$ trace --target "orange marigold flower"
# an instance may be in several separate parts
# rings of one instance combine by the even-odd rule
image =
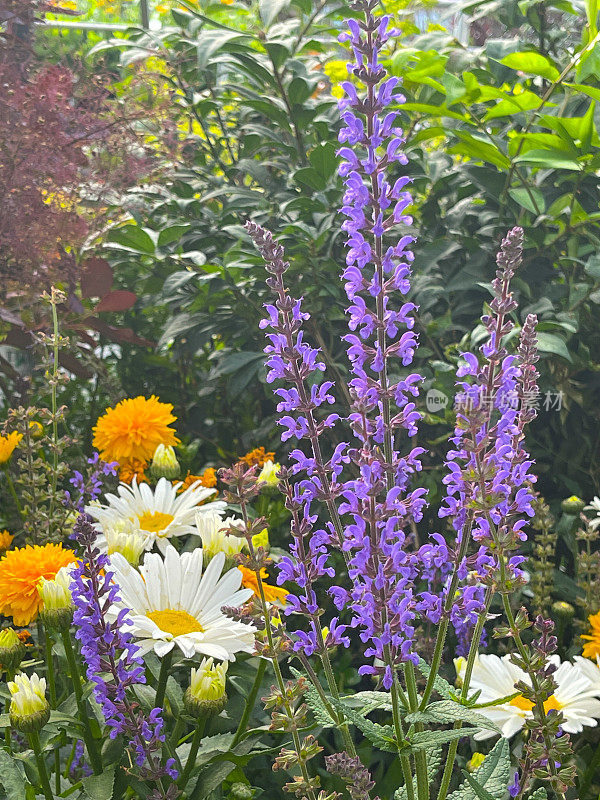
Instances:
[[[285,589],[275,586],[266,583],[267,575],[266,569],[262,568],[260,572],[261,580],[266,601],[269,602],[285,604],[288,593]],[[252,589],[256,596],[260,596],[257,577],[255,571],[239,564],[238,568],[242,573],[242,586]]]
[[[202,486],[206,488],[214,488],[217,483],[217,474],[215,468],[207,468],[202,475],[193,475],[189,470],[184,480],[183,478],[182,484],[177,491],[180,493],[191,487],[195,483],[199,481]],[[210,499],[214,501],[214,494]],[[179,481],[174,481],[171,483],[175,484]]]
[[[63,548],[62,544],[49,543],[45,545],[29,545],[9,551],[0,559],[0,612],[6,616],[12,616],[15,625],[24,626],[36,619],[41,603],[37,585],[41,578],[52,580],[60,569],[76,561],[76,557],[73,551]]]
[[[15,449],[18,445],[23,437],[21,433],[14,431],[4,436],[0,436],[0,464],[6,463],[11,457]]]
[[[27,646],[33,646],[32,638],[30,633],[26,629],[22,629],[17,631],[17,635],[20,641]]]
[[[587,658],[594,659],[600,654],[600,612],[589,616],[588,619],[591,626],[591,630],[590,635],[582,635],[581,638],[588,641],[583,645],[583,656]]]
[[[239,461],[245,463],[250,467],[255,466],[263,467],[267,461],[275,461],[275,453],[266,451],[262,446],[254,449],[239,459]]]
[[[174,430],[169,425],[177,419],[172,413],[173,405],[160,402],[154,395],[149,398],[141,396],[121,401],[113,408],[107,408],[105,414],[99,418],[94,430],[93,444],[99,451],[102,458],[107,461],[116,461],[123,463],[132,459],[147,460],[151,459],[158,445],[173,446],[179,443]]]
[[[4,553],[5,551],[9,549],[14,539],[13,535],[9,533],[7,529],[0,531],[0,554]]]
[[[137,483],[147,482],[147,478],[145,476],[145,470],[148,462],[135,458],[123,462],[119,469],[119,480],[124,483],[131,484],[135,476],[137,479]]]

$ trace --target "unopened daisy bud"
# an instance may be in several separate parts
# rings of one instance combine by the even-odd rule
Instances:
[[[198,669],[192,668],[191,673],[190,684],[184,695],[184,703],[187,713],[196,718],[214,716],[222,711],[227,701],[227,696],[225,690],[228,662],[214,664],[213,658],[204,658]]]
[[[567,622],[573,619],[575,612],[574,606],[565,601],[555,601],[551,608],[553,616],[561,619]]]
[[[150,473],[154,479],[158,480],[163,477],[169,480],[177,478],[180,474],[180,466],[172,446],[166,446],[160,443],[156,448],[150,468]]]
[[[461,688],[463,683],[463,678],[466,668],[467,660],[463,657],[458,657],[454,659],[454,665],[456,673],[455,687]]]
[[[273,488],[277,486],[279,482],[278,473],[282,466],[278,463],[268,460],[265,463],[257,477],[258,482],[265,487]]]
[[[14,538],[14,536],[10,534],[8,530],[2,530],[0,533],[0,555],[3,555],[10,547]]]
[[[0,632],[0,669],[9,672],[14,672],[20,665],[26,651],[26,646],[24,642],[13,628],[6,628]]]
[[[15,677],[14,681],[8,682],[8,688],[11,696],[9,712],[11,726],[24,733],[32,733],[41,730],[48,721],[50,714],[50,706],[45,696],[46,682],[44,678],[39,678],[35,672],[29,678],[25,673],[20,673]]]
[[[562,511],[567,514],[575,515],[580,514],[583,510],[585,506],[585,502],[577,496],[573,495],[568,498],[562,501],[561,506]]]
[[[198,533],[202,541],[202,548],[205,566],[218,552],[223,552],[228,559],[232,559],[237,554],[241,552],[246,543],[242,535],[243,521],[230,517],[222,519],[220,515],[214,512],[205,512],[199,511],[196,515],[196,525]],[[232,528],[240,528],[240,536],[228,535],[226,531]]]
[[[70,627],[74,605],[70,589],[71,577],[69,567],[62,567],[56,574],[54,579],[41,578],[38,584],[38,591],[42,604],[40,615],[45,625],[60,630]]]
[[[485,755],[479,752],[475,752],[472,757],[467,764],[467,770],[472,773],[476,771],[483,763],[485,759]]]
[[[138,531],[129,532],[115,527],[106,530],[105,535],[107,546],[107,554],[110,555],[116,552],[122,554],[127,561],[133,566],[137,566],[144,551],[149,537]]]

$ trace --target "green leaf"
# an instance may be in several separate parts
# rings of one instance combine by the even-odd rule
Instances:
[[[348,706],[335,698],[331,698],[331,704],[338,711],[350,722],[354,725],[377,747],[388,752],[397,752],[397,745],[393,737],[393,728],[389,725],[383,726],[372,722],[361,715],[359,711]]]
[[[82,778],[82,782],[86,800],[111,800],[113,792],[115,775],[115,764],[105,768],[101,774]]]
[[[147,232],[137,225],[128,224],[111,230],[108,234],[107,241],[118,245],[122,248],[137,253],[154,254],[155,250],[155,245],[152,239]]]
[[[410,752],[421,750],[429,751],[454,740],[464,737],[468,733],[463,729],[453,729],[441,731],[431,731],[417,732],[406,738],[410,744]]]
[[[589,257],[584,267],[585,272],[589,275],[595,280],[600,280],[600,253],[595,253]]]
[[[566,156],[562,151],[551,149],[546,150],[536,149],[532,149],[525,153],[518,156],[515,160],[516,163],[528,163],[549,169],[580,170],[580,164],[575,160]]]
[[[492,730],[500,734],[500,728],[494,723],[483,715],[475,711],[452,700],[444,700],[429,704],[423,713],[432,721],[442,724],[446,724],[460,721],[473,726],[481,730]],[[410,714],[405,718],[410,722],[423,721],[416,718],[420,712],[414,714]]]
[[[438,674],[435,679],[434,683],[434,687],[440,696],[450,701],[456,693],[453,686]],[[429,664],[423,659],[419,657],[418,669],[425,678],[428,679],[431,671]]]
[[[22,800],[26,795],[26,783],[25,772],[23,764],[13,758],[5,750],[0,750],[0,781],[6,793],[6,800]]]
[[[188,223],[184,224],[180,224],[172,225],[161,230],[158,237],[158,246],[161,247],[179,240],[189,229],[190,225]]]
[[[267,29],[272,23],[281,11],[289,6],[291,0],[259,0],[259,11],[262,21]]]
[[[471,776],[468,771],[462,770],[463,775],[475,793],[477,797],[481,800],[498,800],[495,798],[483,787],[478,783],[476,779]]]
[[[548,800],[548,796],[546,791],[544,787],[539,787],[533,794],[529,795],[528,800]]]
[[[517,70],[532,75],[540,76],[552,81],[556,80],[560,74],[558,70],[547,57],[533,51],[528,51],[524,52],[511,53],[500,60],[500,63],[512,69]]]
[[[506,790],[511,777],[510,752],[508,741],[502,737],[486,757],[482,765],[474,772],[472,777],[480,787],[492,795],[493,800],[498,800],[506,795]],[[482,795],[478,795],[470,784],[466,785],[463,783],[461,787],[448,796],[448,800],[476,800]]]
[[[510,169],[510,161],[506,155],[495,145],[488,141],[458,130],[454,132],[461,141],[448,150],[452,153],[457,153],[493,164],[501,169]]]
[[[564,341],[560,336],[542,331],[538,331],[537,335],[538,341],[538,349],[540,352],[551,353],[561,356],[567,361],[572,362],[572,357]]]
[[[509,190],[509,195],[519,205],[537,215],[542,214],[545,210],[545,199],[543,193],[535,187],[530,187],[526,188],[521,186]]]
[[[314,169],[324,178],[329,179],[335,173],[337,166],[336,147],[332,142],[319,145],[309,153],[309,160]]]

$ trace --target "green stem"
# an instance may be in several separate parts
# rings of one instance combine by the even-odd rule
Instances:
[[[98,775],[102,773],[103,769],[102,759],[96,740],[93,735],[83,697],[80,673],[76,662],[70,635],[68,630],[62,630],[61,636],[64,647],[74,691],[80,719],[84,726],[83,736],[94,773]]]
[[[155,700],[155,707],[163,708],[165,697],[167,681],[171,667],[174,650],[173,649],[163,657],[160,670]]]
[[[463,683],[460,696],[462,701],[467,699],[473,668],[478,651],[481,637],[493,595],[493,590],[489,587],[487,587],[483,610],[479,616],[475,627],[470,645]],[[458,740],[453,740],[449,746],[437,800],[445,800],[448,792],[453,771],[458,745]],[[462,728],[462,722],[456,722],[453,728],[458,729]]]
[[[57,396],[57,386],[59,359],[59,329],[56,302],[54,296],[54,290],[51,291],[53,295],[51,304],[53,324],[53,370],[51,388],[52,433],[53,445],[53,468],[52,473],[49,518],[51,521],[56,501],[57,482],[59,458],[58,441]]]
[[[51,788],[45,761],[42,754],[39,736],[38,732],[32,732],[28,734],[29,743],[34,753],[41,782],[41,787],[46,800],[54,800],[54,797]]]
[[[418,750],[415,754],[415,762],[418,800],[429,800],[429,783],[427,767],[427,756],[425,750]],[[419,705],[414,665],[411,661],[407,661],[405,667],[405,676],[410,709],[413,712],[418,711]],[[416,731],[422,730],[422,724],[416,724]]]
[[[194,766],[201,741],[203,737],[206,724],[206,716],[198,721],[192,741],[189,754],[182,774],[177,784],[182,788],[186,785]]]
[[[53,651],[53,642],[46,627],[44,629],[45,651],[47,670],[48,685],[51,708],[56,709],[57,705],[56,684]],[[57,795],[61,793],[60,765],[60,747],[54,748],[54,762],[55,792]]]
[[[6,747],[9,753],[12,753],[12,747],[11,726],[7,725],[5,729],[5,741]],[[14,672],[11,670],[6,670],[6,679],[7,683],[14,680]],[[6,713],[9,713],[11,701],[10,697],[6,699],[5,709]]]
[[[23,512],[9,471],[8,464],[4,468],[4,472],[9,490],[14,502],[18,513],[21,518],[23,518]]]
[[[245,732],[251,714],[260,688],[267,665],[267,661],[261,657],[251,690],[247,697],[243,713],[230,747],[231,749],[238,743]]]

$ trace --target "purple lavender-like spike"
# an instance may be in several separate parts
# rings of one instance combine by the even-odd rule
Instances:
[[[75,606],[74,617],[77,638],[81,644],[81,653],[86,666],[86,677],[94,684],[93,695],[101,708],[112,739],[122,733],[129,737],[137,765],[143,767],[142,777],[156,781],[166,775],[174,779],[179,775],[171,758],[163,766],[157,753],[165,739],[162,729],[164,725],[161,708],[152,709],[148,718],[130,702],[127,692],[132,686],[146,683],[142,660],[130,634],[122,632],[127,623],[128,612],[123,610],[116,621],[110,623],[105,616],[106,609],[119,601],[119,587],[112,581],[113,573],[109,571],[109,559],[95,547],[96,534],[90,517],[82,513],[74,526],[74,537],[83,548],[83,556],[72,575],[71,590]]]
[[[420,417],[414,405],[421,377],[404,369],[405,377],[393,384],[389,376],[391,360],[398,362],[399,371],[410,366],[417,345],[413,316],[416,306],[410,302],[394,303],[395,292],[405,296],[410,289],[411,235],[405,234],[389,245],[385,241],[399,223],[410,225],[413,219],[405,213],[411,202],[407,177],[399,177],[392,185],[386,178],[391,163],[407,164],[401,130],[395,125],[399,113],[387,107],[404,102],[396,77],[387,78],[379,59],[387,41],[397,32],[388,28],[389,16],[375,18],[372,11],[376,3],[366,0],[353,5],[364,12],[364,20],[347,22],[351,33],[338,37],[350,43],[356,61],[347,67],[356,81],[345,83],[346,98],[340,102],[344,124],[339,136],[342,161],[339,169],[346,186],[341,212],[347,217],[342,227],[348,233],[346,263],[343,279],[351,305],[348,309],[350,334],[346,338],[353,377],[349,383],[353,401],[349,422],[359,444],[346,452],[359,474],[345,483],[340,513],[349,515],[352,521],[345,528],[344,547],[352,552],[349,573],[353,585],[348,595],[340,588],[333,591],[338,608],[347,602],[353,614],[352,625],[359,628],[367,657],[383,661],[385,666],[361,666],[360,673],[382,674],[385,687],[390,689],[395,668],[406,660],[418,661],[412,649],[415,617],[420,613],[435,621],[441,612],[439,598],[428,592],[418,595],[413,587],[420,570],[420,554],[411,552],[406,531],[422,518],[426,490],[410,490],[410,478],[421,469],[422,448],[416,447],[403,454],[396,449],[400,430],[413,437]],[[364,85],[364,92],[357,91],[355,82]],[[438,542],[426,548],[445,548]]]
[[[69,481],[76,491],[76,498],[72,497],[70,492],[65,492],[65,505],[69,505],[76,509],[79,513],[83,513],[86,505],[100,497],[105,477],[117,475],[118,462],[104,462],[96,451],[87,461],[89,469],[86,476],[77,470],[73,471],[73,476]]]
[[[479,576],[479,590],[470,587],[471,612],[469,625],[474,626],[477,615],[477,599],[483,606],[483,585],[500,581],[498,546],[507,554],[515,550],[526,537],[524,530],[527,518],[533,516],[531,484],[537,479],[531,471],[533,463],[523,446],[524,428],[536,415],[534,406],[538,392],[537,382],[536,317],[530,314],[523,327],[517,355],[509,355],[503,342],[514,326],[509,316],[517,307],[510,290],[510,282],[522,258],[523,230],[514,227],[503,241],[497,259],[498,269],[493,283],[494,297],[490,305],[493,313],[482,317],[490,338],[480,349],[483,357],[482,365],[475,354],[463,353],[465,364],[458,368],[457,424],[446,464],[448,472],[443,481],[447,490],[439,516],[451,518],[459,545],[455,557],[461,580],[472,570]],[[520,565],[524,559],[516,555],[509,559],[507,572],[502,579],[504,590],[512,590],[522,579]],[[466,589],[463,585],[452,612],[454,616],[463,605]],[[480,545],[477,555],[466,558],[471,537]],[[451,583],[448,590],[454,596],[456,586]]]

